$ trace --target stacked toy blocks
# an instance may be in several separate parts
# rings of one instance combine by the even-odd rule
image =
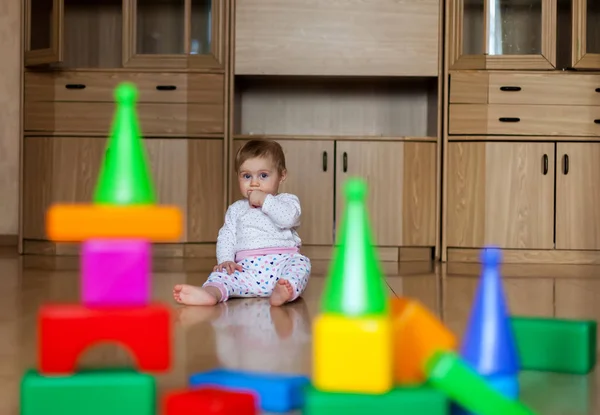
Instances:
[[[320,315],[315,319],[313,337],[313,380],[306,389],[304,415],[369,414],[410,414],[446,415],[452,410],[468,411],[480,415],[528,415],[533,413],[517,400],[508,385],[512,385],[516,361],[516,353],[502,291],[494,263],[489,261],[483,273],[470,327],[461,356],[457,353],[457,340],[452,332],[418,301],[408,298],[389,300],[386,286],[372,240],[366,206],[366,185],[362,180],[352,179],[345,184],[345,209],[340,228],[339,247],[335,253],[326,283]],[[493,259],[497,252],[485,253]]]
[[[92,205],[54,205],[47,214],[47,226],[50,239],[57,241],[82,242],[81,271],[81,304],[47,304],[39,310],[39,371],[31,370],[24,375],[21,390],[21,414],[26,415],[67,415],[71,414],[154,415],[156,411],[155,378],[147,372],[158,373],[167,371],[171,363],[171,338],[170,313],[166,306],[151,303],[151,242],[177,240],[181,232],[181,214],[176,207],[156,205],[152,180],[138,126],[135,107],[137,91],[133,85],[123,84],[116,89],[117,108],[103,163],[100,171]],[[101,342],[115,342],[127,347],[137,362],[137,370],[126,369],[77,371],[77,360],[84,350]]]

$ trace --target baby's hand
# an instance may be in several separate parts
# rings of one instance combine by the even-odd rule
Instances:
[[[236,270],[240,271],[244,271],[243,270],[242,266],[232,261],[226,261],[222,263],[217,265],[212,270],[216,272],[219,271],[228,272],[226,273],[231,274]]]
[[[254,190],[249,192],[248,199],[251,206],[256,207],[260,207],[262,206],[267,195],[265,192],[258,190]]]

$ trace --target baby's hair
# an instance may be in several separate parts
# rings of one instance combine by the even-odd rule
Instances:
[[[286,171],[285,156],[282,147],[277,141],[255,139],[247,142],[238,150],[235,160],[235,172],[238,173],[241,166],[246,160],[254,158],[270,158],[276,167],[279,174],[282,174],[285,169]]]

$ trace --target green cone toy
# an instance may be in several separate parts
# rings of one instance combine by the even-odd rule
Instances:
[[[322,301],[322,312],[332,314],[357,317],[387,314],[389,309],[387,297],[387,288],[373,242],[366,204],[367,187],[364,180],[353,178],[347,181],[344,187],[346,202],[344,213],[342,217],[338,241],[339,245],[334,254],[327,279]]]
[[[100,171],[94,195],[94,203],[108,205],[130,205],[155,204],[155,194],[150,170],[148,166],[146,153],[143,144],[135,107],[138,93],[135,85],[128,83],[122,83],[116,88],[115,95],[117,105],[111,133],[108,141],[106,153]]]

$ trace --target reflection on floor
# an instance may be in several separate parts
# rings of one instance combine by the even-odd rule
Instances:
[[[162,259],[154,261],[153,299],[173,306],[175,360],[171,372],[157,377],[159,391],[185,386],[189,374],[219,366],[242,369],[310,374],[311,350],[311,320],[318,310],[327,264],[316,262],[313,266],[315,273],[302,300],[282,308],[271,308],[266,301],[257,299],[233,300],[215,307],[180,307],[172,302],[171,288],[177,282],[201,284],[214,264],[210,259]],[[47,302],[79,302],[78,258],[34,257],[19,257],[12,253],[0,251],[0,414],[17,415],[20,377],[26,368],[36,365],[36,319],[38,307]],[[505,265],[503,269],[505,288],[512,313],[520,315],[555,316],[600,319],[600,266],[533,266]],[[440,316],[457,335],[462,335],[477,282],[479,267],[475,264],[434,264],[427,262],[385,264],[390,295],[414,296]],[[595,372],[586,377],[524,373],[521,380],[526,402],[541,415],[577,415],[600,414],[598,377]],[[125,351],[113,345],[100,345],[81,356],[78,367],[127,365],[134,363]]]

